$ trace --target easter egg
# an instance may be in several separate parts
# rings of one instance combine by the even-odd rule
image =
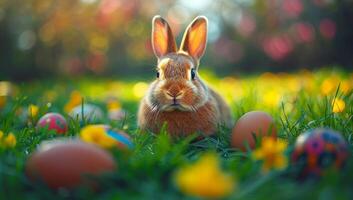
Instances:
[[[260,111],[252,111],[243,115],[237,122],[234,127],[232,131],[231,142],[232,147],[245,151],[247,150],[246,148],[247,144],[251,149],[254,149],[256,145],[256,142],[254,138],[254,134],[257,138],[260,137],[269,135],[275,137],[276,137],[277,133],[273,118],[268,114],[264,112]]]
[[[104,148],[109,149],[114,148],[112,147],[117,147],[120,149],[129,149],[133,148],[133,144],[129,135],[122,131],[116,129],[112,129],[111,126],[103,124],[98,124],[94,125],[88,125],[82,128],[80,134],[81,141],[82,140],[86,142],[91,143],[92,143]]]
[[[125,111],[121,109],[111,109],[113,110],[109,110],[108,113],[108,118],[111,120],[122,120],[126,115]]]
[[[303,178],[310,177],[319,177],[324,173],[326,169],[339,169],[343,167],[349,155],[348,145],[347,143],[340,133],[334,131],[330,129],[316,129],[309,131],[302,134],[297,138],[294,149],[291,156],[291,162],[294,168],[298,169],[298,173],[299,177]]]
[[[122,131],[113,129],[108,129],[107,131],[107,135],[111,137],[117,141],[117,146],[122,149],[130,149],[134,147],[134,146],[129,135]]]
[[[100,120],[102,119],[104,115],[102,110],[98,106],[91,104],[84,104],[75,107],[71,110],[69,114],[72,118],[77,119],[81,121],[91,121]]]
[[[94,145],[82,142],[82,141],[70,139],[54,140],[41,143],[37,150],[31,155],[26,164],[26,175],[32,180],[38,180],[43,182],[51,188],[56,189],[63,187],[64,188],[73,188],[83,184],[94,185],[94,181],[88,177],[101,175],[105,173],[114,171],[116,167],[114,160],[110,153]]]
[[[55,113],[48,113],[41,117],[37,123],[37,127],[40,128],[46,128],[49,130],[53,130],[57,133],[59,134],[63,134],[67,132],[68,128],[68,125],[65,119],[61,114]]]

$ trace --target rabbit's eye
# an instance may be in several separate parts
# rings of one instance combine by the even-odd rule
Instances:
[[[156,77],[159,78],[160,76],[160,74],[157,70]]]
[[[196,75],[195,72],[195,70],[193,69],[191,69],[191,76],[192,80],[194,80]]]

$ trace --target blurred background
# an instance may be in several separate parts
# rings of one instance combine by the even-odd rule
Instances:
[[[153,0],[147,1],[133,0],[0,0],[0,80],[26,80],[47,77],[75,77],[80,75],[115,76],[139,76],[153,73],[156,60],[152,52],[150,42],[151,20],[154,15],[158,14],[168,19],[179,44],[183,32],[192,19],[199,14],[207,16],[209,20],[209,41],[205,56],[202,60],[202,68],[210,70],[221,75],[232,75],[240,73],[272,71],[277,72],[336,66],[347,69],[353,69],[353,0],[347,0],[184,0]]]

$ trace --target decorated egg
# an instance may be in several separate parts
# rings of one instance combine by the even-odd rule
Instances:
[[[323,174],[326,169],[338,169],[343,167],[349,155],[348,145],[347,143],[340,133],[334,131],[330,129],[316,129],[309,131],[302,134],[297,138],[293,152],[291,156],[291,162],[298,171],[298,175],[303,178],[308,177],[318,177]]]
[[[237,122],[234,127],[232,131],[231,142],[232,147],[239,149],[243,151],[247,151],[246,146],[248,146],[252,149],[255,149],[256,143],[254,136],[258,138],[264,136],[270,135],[276,138],[277,132],[273,118],[265,112],[259,111],[252,111],[243,115]]]
[[[108,118],[111,120],[122,120],[126,115],[125,111],[121,109],[110,109],[112,110],[108,110]]]
[[[125,112],[122,108],[120,102],[114,97],[110,97],[107,99],[107,103],[108,117],[110,120],[120,120],[124,118],[126,113]]]
[[[67,132],[68,128],[68,125],[65,119],[61,114],[57,113],[48,113],[41,117],[37,123],[37,127],[40,128],[46,128],[49,130],[53,130],[57,133],[59,134],[63,134]]]
[[[103,112],[100,107],[97,106],[92,104],[85,104],[74,107],[69,114],[72,118],[77,119],[81,121],[93,121],[100,120],[102,119],[104,115]]]
[[[70,139],[60,139],[62,140],[43,141],[36,151],[31,155],[26,164],[26,175],[32,180],[38,180],[43,182],[51,188],[56,189],[63,187],[66,188],[73,188],[77,186],[86,184],[91,186],[94,182],[88,177],[101,175],[107,172],[112,172],[117,168],[113,158],[110,153],[94,145],[82,142],[82,141]]]
[[[134,147],[134,146],[129,135],[124,132],[120,130],[110,129],[107,130],[107,135],[111,137],[117,141],[117,146],[124,149],[125,148],[130,149]]]
[[[101,147],[109,149],[115,147],[117,147],[121,149],[129,149],[133,148],[133,144],[129,135],[119,130],[112,129],[109,125],[105,125],[100,124],[96,125],[88,125],[82,128],[80,134],[81,141],[82,140],[86,142],[95,144]]]

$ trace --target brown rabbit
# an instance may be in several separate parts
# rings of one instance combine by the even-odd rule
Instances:
[[[203,16],[198,17],[186,28],[179,51],[170,27],[167,22],[161,16],[154,16],[152,23],[152,46],[155,54],[158,59],[156,80],[152,82],[147,93],[141,102],[138,113],[138,124],[141,129],[147,129],[157,133],[159,132],[164,123],[167,123],[167,130],[169,134],[180,136],[200,132],[206,135],[214,134],[219,124],[224,124],[230,127],[232,123],[231,118],[230,109],[221,96],[211,89],[203,82],[199,76],[198,71],[199,62],[205,51],[207,40],[207,18]]]

